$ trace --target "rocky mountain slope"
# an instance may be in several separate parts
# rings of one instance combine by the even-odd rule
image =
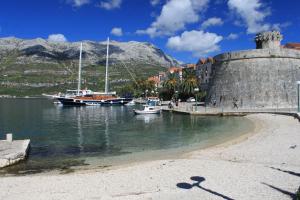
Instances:
[[[0,38],[0,94],[37,94],[41,92],[61,91],[67,88],[75,88],[75,84],[77,80],[78,63],[80,42],[53,42],[42,39],[25,40],[12,37],[7,38]],[[111,41],[110,46],[110,70],[109,72],[112,89],[132,80],[129,71],[137,77],[145,77],[156,74],[159,71],[164,71],[168,67],[181,64],[178,61],[165,54],[162,50],[149,43],[144,43],[132,41],[128,42],[121,42]],[[88,87],[98,90],[102,89],[104,81],[104,75],[106,55],[106,42],[83,41],[83,84]]]

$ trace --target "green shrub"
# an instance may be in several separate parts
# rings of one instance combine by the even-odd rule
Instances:
[[[296,200],[300,200],[300,187],[299,187],[297,192],[296,195]]]

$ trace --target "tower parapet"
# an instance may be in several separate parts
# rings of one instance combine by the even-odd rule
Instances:
[[[283,38],[283,37],[279,31],[271,31],[267,32],[264,32],[256,34],[255,40],[256,44],[256,49],[275,49],[280,48],[281,42]]]

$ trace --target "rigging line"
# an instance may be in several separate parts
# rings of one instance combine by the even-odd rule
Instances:
[[[119,61],[122,62],[123,66],[125,66],[125,68],[128,72],[129,73],[133,73],[131,74],[135,76],[133,77],[136,77],[135,73],[131,71],[132,70],[128,67],[127,66],[124,61]],[[130,63],[129,62],[129,64],[130,64]],[[134,70],[133,69],[133,71],[134,71]]]
[[[120,60],[122,65],[123,65],[130,75],[135,83],[136,83],[137,86],[138,84],[134,76],[133,75],[133,74],[128,68],[123,61]]]

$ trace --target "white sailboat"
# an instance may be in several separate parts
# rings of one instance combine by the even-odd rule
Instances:
[[[132,98],[121,98],[116,96],[116,92],[109,92],[108,73],[109,61],[108,63],[109,57],[109,37],[107,40],[107,45],[106,64],[105,85],[105,92],[93,92],[86,94],[82,94],[80,93],[81,89],[81,73],[82,51],[82,42],[80,47],[79,66],[78,85],[77,92],[77,96],[72,98],[57,98],[63,105],[68,106],[85,106],[90,105],[88,106],[101,105],[122,105],[126,104],[131,101],[132,101]]]

